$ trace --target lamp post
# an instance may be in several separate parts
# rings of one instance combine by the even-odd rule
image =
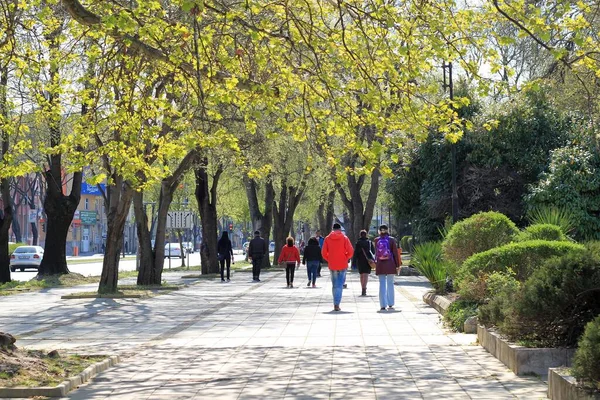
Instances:
[[[451,143],[451,161],[452,183],[452,221],[453,223],[457,222],[458,218],[459,209],[458,200],[457,185],[456,180],[457,180],[456,163],[456,143]],[[443,86],[444,90],[449,89],[449,97],[452,102],[454,99],[453,86],[453,82],[452,63],[450,62],[448,63],[444,62],[442,63],[443,75]]]

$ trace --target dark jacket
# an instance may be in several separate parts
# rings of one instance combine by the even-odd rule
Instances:
[[[232,245],[230,240],[228,239],[221,238],[218,242],[218,254],[222,256],[223,258],[230,259],[233,255]]]
[[[389,274],[396,274],[396,269],[400,267],[400,261],[396,258],[398,258],[397,246],[396,242],[394,238],[386,234],[389,238],[389,241],[391,256],[388,260],[376,260],[377,265],[376,270],[376,275]],[[377,249],[377,244],[381,236],[376,238],[374,244],[375,249]]]
[[[321,248],[316,240],[313,244],[313,242],[309,242],[309,244],[304,248],[304,252],[302,262],[303,265],[307,262],[316,261],[322,262]]]
[[[250,242],[248,246],[248,256],[252,258],[259,258],[263,257],[268,254],[268,246],[265,240],[259,236],[255,236]]]
[[[360,238],[355,245],[354,260],[360,273],[370,273],[371,268],[368,262],[367,257],[373,257],[374,258],[375,249],[372,242],[367,238]]]

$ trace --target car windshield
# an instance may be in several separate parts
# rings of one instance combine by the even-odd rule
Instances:
[[[36,253],[36,248],[34,247],[17,247],[19,248],[15,249],[14,253]]]

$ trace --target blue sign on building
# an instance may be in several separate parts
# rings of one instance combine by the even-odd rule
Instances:
[[[86,183],[88,182],[83,181],[82,183],[81,194],[84,195],[91,195],[100,196],[103,194],[100,190],[97,185],[93,185]],[[102,186],[102,191],[106,192],[106,185],[104,184],[100,184],[101,188]]]

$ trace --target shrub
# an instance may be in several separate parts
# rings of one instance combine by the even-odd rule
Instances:
[[[443,252],[445,259],[458,265],[462,264],[465,260],[474,254],[482,252],[511,242],[519,232],[515,224],[502,214],[495,212],[483,212],[474,215],[453,225],[446,237],[443,243]]]
[[[539,240],[520,242],[512,243],[485,251],[474,255],[464,262],[459,271],[459,287],[460,282],[471,277],[477,277],[480,272],[487,273],[491,273],[497,271],[507,271],[508,268],[512,268],[516,274],[518,280],[523,281],[543,262],[547,259],[555,256],[559,256],[569,252],[581,252],[585,251],[585,247],[579,244],[568,242],[562,242]]]
[[[527,217],[532,225],[543,225],[548,224],[556,226],[566,235],[570,235],[575,230],[576,224],[573,214],[566,208],[562,207],[562,208],[547,206],[537,206],[529,211]]]
[[[411,250],[409,246],[409,239],[412,239],[412,236],[406,235],[402,237],[401,240],[400,244],[403,251],[411,252]]]
[[[408,247],[407,251],[408,250],[411,254],[414,252],[414,239],[411,235],[411,237],[409,237],[407,241]]]
[[[435,289],[437,293],[444,293],[445,289],[447,272],[446,271],[446,266],[442,257],[442,247],[440,242],[428,242],[415,246],[411,262],[416,269],[427,278]]]
[[[465,321],[470,317],[477,315],[477,311],[478,303],[461,299],[454,302],[450,305],[445,314],[444,317],[445,320],[452,329],[459,332],[463,332]]]
[[[535,224],[527,227],[519,234],[516,240],[520,242],[532,240],[564,241],[567,241],[568,239],[564,232],[563,232],[559,226],[551,224]]]
[[[578,380],[585,384],[590,384],[596,389],[600,389],[600,315],[586,325],[585,330],[578,344],[578,348],[574,356],[573,361],[572,373]]]
[[[496,272],[485,276],[485,280],[480,279],[476,282],[481,282],[482,289],[480,289],[481,296],[477,300],[486,299],[488,303],[481,306],[478,310],[478,314],[479,322],[485,325],[498,325],[500,321],[504,320],[505,311],[509,309],[515,293],[519,292],[522,284],[515,277],[515,273],[510,269],[505,272]]]
[[[542,347],[573,347],[584,330],[586,324],[600,314],[600,260],[588,251],[572,252],[548,260],[535,270],[516,292],[508,286],[503,288],[489,303],[480,308],[481,322],[488,325],[496,325],[509,339],[526,341]],[[503,298],[505,299],[500,310],[499,304]]]

